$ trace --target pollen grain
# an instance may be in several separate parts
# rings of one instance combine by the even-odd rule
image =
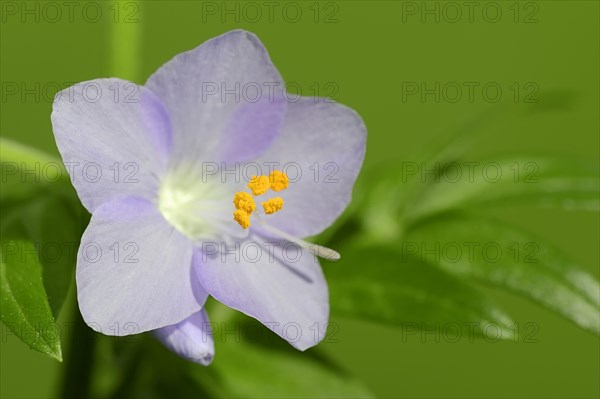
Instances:
[[[263,194],[268,191],[271,185],[268,176],[252,176],[252,178],[248,184],[247,187],[251,190],[253,195],[258,196]]]
[[[273,191],[278,192],[284,190],[288,187],[289,183],[289,179],[287,175],[283,172],[278,170],[274,170],[269,176],[270,186]]]
[[[238,192],[234,195],[233,202],[237,210],[242,210],[249,214],[253,212],[257,208],[253,196],[248,193],[240,191],[242,192]]]
[[[281,210],[284,204],[283,198],[279,197],[276,197],[269,199],[266,201],[261,203],[265,212],[265,214],[272,214]]]
[[[233,213],[233,217],[236,222],[244,229],[247,229],[250,225],[250,214],[240,209],[236,209]]]

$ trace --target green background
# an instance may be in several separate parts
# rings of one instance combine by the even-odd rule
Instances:
[[[296,82],[308,96],[315,82],[322,91],[330,81],[339,89],[333,98],[357,110],[365,120],[369,132],[365,169],[386,161],[418,161],[418,150],[476,115],[499,106],[484,99],[478,89],[472,102],[464,95],[456,102],[414,96],[402,101],[402,89],[406,82],[425,82],[430,86],[452,82],[494,82],[502,87],[505,101],[513,96],[508,86],[532,82],[539,87],[539,100],[544,101],[544,94],[558,92],[570,100],[566,109],[519,119],[502,118],[491,126],[485,140],[476,142],[472,160],[507,153],[569,156],[599,161],[599,28],[600,10],[598,1],[542,1],[517,3],[519,22],[514,22],[513,1],[492,2],[504,13],[497,23],[488,22],[480,13],[486,2],[480,2],[471,22],[465,12],[456,23],[429,15],[423,23],[420,15],[403,15],[406,6],[424,7],[422,2],[378,1],[342,1],[317,3],[320,14],[315,22],[314,1],[293,3],[304,13],[297,23],[286,19],[281,11],[286,2],[279,2],[271,21],[265,11],[256,23],[244,19],[243,2],[229,2],[227,8],[240,7],[239,23],[235,16],[205,15],[207,3],[224,8],[221,2],[168,1],[143,1],[135,16],[141,25],[139,71],[131,70],[118,77],[138,73],[140,83],[168,59],[230,29],[243,28],[258,34],[287,83]],[[431,334],[422,343],[420,333],[403,340],[398,329],[341,318],[334,313],[331,320],[339,325],[336,343],[322,343],[321,348],[365,382],[378,397],[430,398],[435,397],[588,398],[599,397],[600,350],[598,337],[533,304],[504,293],[491,291],[520,325],[530,322],[538,324],[537,343],[468,341],[436,343]],[[112,75],[111,2],[102,2],[103,17],[97,22],[86,21],[76,9],[73,23],[64,15],[55,23],[42,19],[3,14],[0,40],[2,95],[0,126],[2,135],[56,153],[50,122],[52,93],[75,82]],[[489,209],[502,218],[528,228],[570,254],[595,277],[599,277],[599,214],[522,208]],[[59,380],[62,365],[28,348],[2,326],[0,396],[29,398],[52,396]],[[7,3],[42,7],[43,2],[2,2],[4,12]],[[525,15],[534,10],[537,22],[524,24]],[[325,14],[334,11],[337,22],[324,24]],[[20,91],[13,95],[5,90],[16,82]],[[444,2],[426,2],[427,7],[444,7]],[[39,94],[23,94],[21,84]],[[123,13],[130,11],[124,4],[118,5]]]

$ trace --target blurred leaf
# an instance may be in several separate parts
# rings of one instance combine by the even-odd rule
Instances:
[[[513,323],[510,317],[492,303],[482,294],[458,279],[435,267],[397,250],[380,246],[342,250],[342,260],[337,264],[332,264],[325,268],[327,280],[329,284],[332,311],[348,316],[368,319],[406,328],[429,329],[452,324],[471,323],[477,335],[482,335],[482,330],[492,323],[500,329],[503,338],[507,339],[514,338],[514,332],[510,331]]]
[[[65,183],[69,183],[69,177],[61,159],[29,146],[4,137],[0,137],[0,162],[3,164],[2,169],[2,183],[5,184],[7,179],[13,180],[15,176],[25,177],[39,183],[54,183],[58,182]],[[27,171],[26,176],[21,175],[21,170]]]
[[[194,374],[198,382],[214,396],[222,398],[312,398],[335,397],[370,398],[374,396],[360,382],[342,371],[321,362],[305,353],[293,349],[285,350],[274,349],[257,343],[237,342],[231,338],[217,347],[215,360],[208,369]]]
[[[394,243],[403,237],[406,225],[429,213],[420,204],[424,192],[441,176],[434,174],[421,174],[423,169],[434,169],[440,164],[440,172],[444,172],[444,166],[463,158],[478,142],[489,140],[489,134],[499,121],[524,118],[546,112],[555,112],[569,109],[575,103],[576,93],[568,91],[545,90],[540,94],[540,102],[531,103],[524,107],[511,101],[501,102],[472,115],[456,126],[449,128],[445,127],[434,134],[435,140],[415,150],[412,159],[403,159],[401,163],[396,159],[385,161],[362,172],[358,181],[351,206],[353,210],[362,210],[354,213],[359,228],[364,229],[360,238],[361,243]],[[594,189],[590,182],[579,180],[575,182],[560,181],[561,177],[569,178],[568,172],[560,173],[560,167],[568,165],[566,170],[573,170],[576,177],[581,172],[589,178],[590,171],[586,164],[580,169],[566,161],[561,161],[555,165],[543,163],[543,167],[549,167],[544,173],[548,177],[556,179],[543,186],[538,186],[537,204],[557,205],[572,209],[598,209],[598,196],[596,183],[596,202],[593,202]],[[337,223],[331,230],[321,235],[328,242],[343,226]],[[445,202],[444,196],[432,199],[434,210],[446,210],[435,201]],[[529,203],[535,202],[535,195],[529,195]],[[519,178],[527,178],[527,171],[523,171]],[[526,196],[520,198],[515,195],[512,199],[524,201]],[[597,167],[591,177],[598,179]],[[553,196],[543,195],[547,189]],[[418,208],[413,211],[412,207],[415,203]],[[449,193],[442,189],[442,196]],[[563,194],[556,193],[557,189]],[[582,183],[584,187],[577,186]]]
[[[25,241],[3,241],[1,253],[2,258],[0,272],[1,280],[0,289],[1,319],[11,331],[33,349],[46,354],[57,360],[62,361],[61,345],[56,326],[48,303],[41,276],[42,268],[36,257],[36,253],[32,243]]]
[[[94,382],[90,396],[94,398],[143,398],[147,399],[176,398],[211,398],[204,388],[191,375],[190,370],[209,373],[209,368],[189,362],[167,350],[151,333],[121,337],[96,335],[97,348],[94,369]]]
[[[571,160],[561,160],[516,158],[505,160],[482,162],[470,166],[460,161],[440,167],[440,173],[428,184],[412,207],[407,212],[407,217],[412,221],[453,209],[480,206],[515,204],[524,204],[546,206],[556,206],[571,210],[599,211],[600,205],[600,176],[597,165]]]
[[[318,346],[303,352],[299,351],[256,320],[214,301],[209,301],[207,307],[211,320],[211,326],[215,343],[215,357],[211,365],[207,367],[191,364],[191,375],[211,397],[224,398],[312,398],[337,397],[370,398],[374,396],[362,383],[335,364],[320,352]]]
[[[50,182],[40,177],[34,166],[30,169],[27,169],[26,165],[6,162],[0,163],[2,171],[2,189],[0,192],[0,200],[3,204],[16,203],[26,200],[34,196],[49,195],[68,192],[68,185],[56,182]]]
[[[539,102],[535,103],[528,103],[526,109],[529,113],[533,114],[547,112],[552,112],[569,110],[574,109],[580,99],[579,95],[576,91],[561,89],[551,89],[549,90],[545,89],[539,93]]]
[[[416,226],[408,235],[403,245],[409,245],[432,249],[433,255],[420,251],[414,255],[429,258],[436,256],[435,261],[446,271],[463,278],[471,278],[484,283],[519,294],[556,312],[583,328],[596,333],[600,333],[600,286],[597,280],[578,266],[550,244],[538,238],[495,221],[449,215],[444,218],[431,219]]]
[[[475,141],[471,134],[474,131],[479,131],[494,120],[507,109],[503,107],[496,107],[487,109],[473,116],[449,131],[442,131],[435,135],[436,140],[417,150],[412,161],[407,159],[400,162],[396,159],[384,161],[361,172],[350,208],[354,210],[362,210],[356,214],[360,219],[360,223],[365,230],[366,235],[360,238],[363,243],[374,242],[393,242],[399,240],[403,234],[402,227],[398,222],[400,218],[395,216],[403,213],[405,208],[418,197],[423,187],[423,183],[420,178],[420,174],[414,172],[424,165],[450,162],[464,154],[474,145]],[[331,238],[331,231],[325,238]]]
[[[37,162],[57,162],[61,163],[60,159],[48,154],[33,147],[26,145],[5,137],[0,137],[0,146],[2,150],[0,157],[1,162],[11,162],[31,164]]]
[[[212,364],[206,367],[185,360],[169,351],[150,335],[140,336],[141,344],[138,350],[131,351],[127,347],[137,344],[133,342],[121,345],[130,356],[123,358],[122,353],[115,351],[109,364],[103,366],[104,379],[109,378],[114,380],[101,389],[96,388],[94,392],[102,397],[122,398],[127,397],[162,398],[166,397],[239,398],[310,398],[337,397],[372,398],[373,396],[362,384],[342,371],[305,352],[280,350],[277,344],[269,347],[253,342],[234,341],[232,333],[226,342],[217,339],[216,357]],[[106,389],[115,384],[115,379],[119,385],[111,395],[106,396]]]
[[[257,321],[210,299],[207,305],[213,321],[211,325],[216,348],[215,357],[211,365],[207,367],[185,360],[167,349],[151,333],[122,337],[99,336],[95,372],[95,377],[102,379],[95,384],[92,396],[118,398],[130,397],[154,399],[167,397],[184,398],[198,397],[205,398],[287,398],[336,397],[369,398],[373,396],[363,385],[320,354],[317,348],[302,352],[296,350]]]

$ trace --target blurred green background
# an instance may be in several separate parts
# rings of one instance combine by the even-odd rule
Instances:
[[[136,79],[139,84],[168,59],[230,29],[243,28],[258,34],[287,83],[296,82],[304,95],[329,95],[360,112],[368,128],[368,148],[360,186],[366,191],[377,175],[367,171],[387,162],[420,161],[421,148],[443,142],[451,132],[474,118],[496,112],[506,102],[518,111],[531,105],[523,102],[535,87],[534,98],[543,106],[551,94],[561,98],[556,110],[519,117],[504,113],[485,128],[485,139],[473,141],[468,160],[494,159],[505,154],[571,157],[599,162],[599,94],[600,2],[592,1],[479,2],[470,18],[464,2],[352,1],[278,2],[271,17],[263,2],[253,2],[252,9],[244,2],[159,1],[125,2],[95,2],[104,15],[95,18],[96,5],[83,15],[85,2],[81,2],[70,21],[64,3],[56,1],[63,17],[43,13],[45,2],[2,2],[1,51],[2,98],[0,120],[1,134],[57,155],[50,122],[53,93],[75,82],[113,75],[121,67],[119,77]],[[531,322],[539,326],[536,343],[475,341],[437,342],[429,335],[422,343],[420,333],[403,340],[399,329],[346,318],[333,312],[332,319],[339,327],[335,342],[321,344],[319,349],[364,382],[377,397],[403,398],[597,398],[600,394],[600,349],[598,336],[579,328],[549,311],[523,299],[492,289],[485,289],[521,325]],[[599,214],[516,206],[487,210],[499,218],[529,229],[569,254],[597,279],[599,274]],[[0,395],[4,398],[52,397],[60,383],[63,365],[29,348],[2,326]],[[114,36],[115,9],[119,11],[119,21],[129,15],[139,21],[139,69],[111,60],[121,38]],[[441,91],[439,103],[431,94],[422,99],[420,93],[402,98],[411,82],[431,87],[452,83],[477,82],[472,102],[465,91],[455,103]],[[495,104],[483,95],[481,87],[490,82],[502,88],[502,100]],[[219,352],[225,344],[217,342],[215,362],[219,362]],[[40,12],[23,15],[23,6]],[[345,267],[341,264],[324,264],[325,268]],[[365,264],[364,268],[377,269],[377,264]],[[456,6],[463,14],[456,18]],[[263,15],[255,16],[256,6]]]

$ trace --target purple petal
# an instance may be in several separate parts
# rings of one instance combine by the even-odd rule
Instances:
[[[146,84],[166,105],[172,120],[174,136],[174,160],[201,160],[219,162],[218,155],[244,160],[251,158],[262,151],[277,134],[285,108],[281,101],[284,86],[280,75],[273,65],[266,50],[258,38],[250,32],[235,30],[210,40],[190,51],[179,54],[165,64],[149,78]],[[249,123],[247,132],[241,125],[237,118]]]
[[[299,102],[289,104],[282,132],[276,139],[273,144],[256,162],[262,165],[268,162],[277,162],[290,179],[289,188],[276,194],[283,198],[285,203],[281,211],[266,218],[267,223],[295,236],[304,237],[318,234],[335,221],[351,200],[352,189],[362,164],[365,152],[366,140],[366,131],[363,121],[356,112],[340,104],[323,102],[324,99],[303,97]]]
[[[211,327],[206,311],[204,309],[199,312],[193,314],[186,319],[176,324],[163,327],[154,331],[155,336],[170,350],[183,358],[202,365],[207,366],[211,363],[215,353],[214,344]]]
[[[56,142],[72,181],[84,206],[92,212],[102,204],[116,198],[132,195],[150,198],[157,190],[159,178],[167,164],[171,138],[170,122],[166,109],[157,96],[144,87],[120,79],[98,79],[71,86],[56,95],[51,118]]]
[[[253,160],[269,148],[281,130],[284,120],[287,104],[284,100],[274,101],[262,100],[256,103],[249,103],[241,105],[233,112],[221,138],[220,149],[220,160],[229,164],[239,163]]]
[[[315,345],[322,340],[327,326],[329,313],[328,290],[320,265],[313,254],[287,242],[275,240],[265,240],[255,235],[240,243],[239,247],[228,246],[229,253],[218,249],[223,243],[203,243],[200,255],[196,257],[195,268],[201,282],[209,294],[224,304],[257,319],[266,326],[298,349],[304,350]]]
[[[199,310],[208,296],[199,283],[192,268],[193,244],[165,221],[153,204],[143,199],[131,198],[114,200],[100,206],[94,213],[81,241],[76,272],[78,300],[82,316],[91,328],[108,335],[126,335],[139,333],[178,323]]]

